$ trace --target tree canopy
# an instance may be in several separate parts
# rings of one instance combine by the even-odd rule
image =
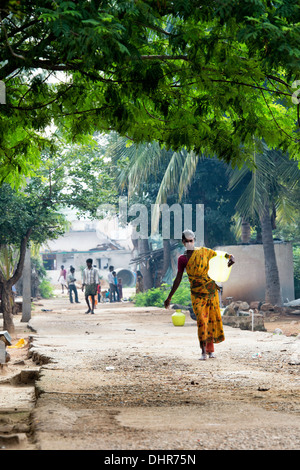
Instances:
[[[117,194],[114,184],[114,178],[109,175],[110,163],[104,159],[101,145],[87,146],[76,145],[68,146],[60,139],[60,144],[65,146],[64,151],[59,154],[54,153],[50,150],[41,152],[41,164],[33,177],[27,179],[26,187],[17,190],[7,183],[1,183],[0,188],[0,206],[2,210],[0,225],[0,251],[4,256],[4,262],[0,264],[0,286],[2,290],[2,304],[4,323],[4,329],[9,330],[13,328],[12,315],[11,288],[20,278],[24,264],[26,248],[31,242],[40,245],[65,233],[68,223],[61,209],[70,208],[76,209],[78,215],[83,215],[93,218],[98,216],[97,210],[100,205],[109,201],[114,203]]]
[[[229,166],[216,158],[202,158],[192,152],[188,153],[183,150],[179,152],[166,151],[160,148],[157,143],[149,144],[130,145],[128,139],[119,136],[112,132],[108,139],[105,155],[111,159],[112,165],[112,171],[116,178],[120,193],[128,196],[131,204],[138,202],[146,205],[149,209],[149,228],[154,231],[159,230],[159,224],[160,212],[152,212],[150,208],[151,204],[160,205],[166,203],[170,206],[174,204],[193,204],[193,223],[195,227],[196,204],[204,204],[204,235],[205,245],[212,247],[218,245],[235,243],[235,238],[230,228],[233,223],[232,217],[235,212],[235,205],[238,198],[245,187],[240,184],[237,190],[229,190],[228,186],[229,180],[228,170]],[[171,229],[171,239],[174,235]]]
[[[12,183],[32,173],[38,164],[40,152],[50,142],[43,132],[50,125],[59,125],[72,141],[83,139],[84,135],[113,130],[137,143],[155,141],[175,151],[183,147],[200,154],[213,155],[224,161],[239,164],[250,159],[257,139],[264,139],[269,147],[278,147],[296,157],[299,146],[297,135],[300,123],[298,102],[292,103],[291,96],[296,90],[292,86],[298,78],[300,49],[300,8],[298,0],[179,0],[109,1],[93,0],[77,2],[57,0],[29,0],[25,2],[6,0],[0,8],[1,23],[0,44],[1,51],[0,76],[6,87],[6,104],[0,104],[0,180]]]

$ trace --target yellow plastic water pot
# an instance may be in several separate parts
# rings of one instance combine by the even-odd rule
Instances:
[[[217,255],[212,258],[209,262],[209,265],[208,276],[216,282],[225,282],[228,280],[231,270],[232,266],[228,267],[228,261],[229,261],[225,256],[226,252],[216,250]]]
[[[185,323],[185,318],[186,318],[185,314],[182,313],[180,309],[178,311],[177,309],[173,315],[172,313],[172,321],[174,326],[183,326]]]

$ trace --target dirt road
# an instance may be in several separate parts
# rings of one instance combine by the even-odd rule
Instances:
[[[253,332],[224,327],[226,341],[215,346],[217,358],[201,362],[195,322],[187,316],[185,327],[174,327],[168,310],[152,308],[138,308],[125,303],[99,305],[94,315],[84,315],[85,304],[70,305],[66,296],[53,300],[43,301],[35,307],[29,326],[33,329],[30,349],[31,359],[24,359],[25,368],[39,367],[39,378],[34,383],[36,398],[30,412],[30,430],[27,448],[43,450],[72,449],[92,450],[99,449],[121,450],[158,449],[171,450],[234,449],[269,449],[292,450],[299,449],[300,435],[300,376],[299,372],[300,342],[299,336],[274,335],[269,324],[270,332]],[[21,350],[11,350],[13,369]],[[296,333],[300,323],[296,320],[287,324]],[[13,443],[5,447],[13,448]]]

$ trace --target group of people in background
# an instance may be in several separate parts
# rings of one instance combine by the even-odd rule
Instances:
[[[122,280],[120,277],[118,280],[117,275],[115,270],[114,272],[114,266],[109,266],[108,283],[109,281],[109,301],[112,302],[120,302],[123,296],[122,287]]]
[[[93,314],[97,303],[109,301],[110,302],[120,302],[123,297],[123,292],[122,279],[117,277],[116,271],[114,270],[114,266],[110,266],[108,275],[109,289],[102,292],[99,273],[97,268],[93,264],[93,260],[89,258],[86,261],[86,267],[83,271],[82,291],[85,291],[85,298],[88,308],[86,314],[90,313]],[[63,264],[62,264],[58,280],[62,288],[62,293],[64,293],[64,288],[67,288],[69,295],[69,299],[71,303],[80,303],[78,299],[78,293],[76,285],[75,268],[71,265],[68,274]],[[74,302],[73,299],[73,293],[74,295]]]

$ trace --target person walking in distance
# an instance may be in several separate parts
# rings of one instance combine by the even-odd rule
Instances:
[[[72,267],[70,268],[70,272],[67,277],[68,284],[69,294],[70,303],[73,303],[73,296],[72,294],[74,291],[75,303],[80,303],[78,300],[78,294],[77,289],[75,283],[76,280],[75,275],[75,269],[76,268]]]
[[[99,283],[97,285],[97,292],[98,300],[98,304],[100,304],[101,300],[103,301],[104,300],[100,298],[102,297],[101,287],[101,284],[99,280]]]
[[[116,301],[115,294],[115,286],[113,273],[114,271],[114,266],[109,266],[108,280],[109,284],[109,298],[110,302],[114,302]]]
[[[145,292],[144,291],[143,276],[140,270],[137,271],[136,282],[136,294]]]
[[[97,293],[97,285],[99,282],[99,276],[98,269],[93,267],[93,259],[87,259],[86,262],[87,267],[83,270],[83,277],[82,292],[85,287],[85,298],[88,308],[88,310],[84,313],[88,314],[89,313],[94,314],[95,302],[95,297]],[[89,296],[91,296],[92,304],[92,308],[90,305]]]
[[[67,272],[63,264],[61,267],[60,274],[58,280],[58,282],[60,282],[62,289],[62,293],[64,293],[64,288],[66,285],[66,276]]]
[[[123,295],[123,290],[122,279],[120,278],[118,278],[118,282],[117,286],[119,298],[119,301],[122,301]]]
[[[117,297],[117,302],[119,302],[120,301],[118,288],[118,284],[117,275],[115,271],[113,271],[112,274],[113,274],[114,282],[114,286],[115,294]]]

